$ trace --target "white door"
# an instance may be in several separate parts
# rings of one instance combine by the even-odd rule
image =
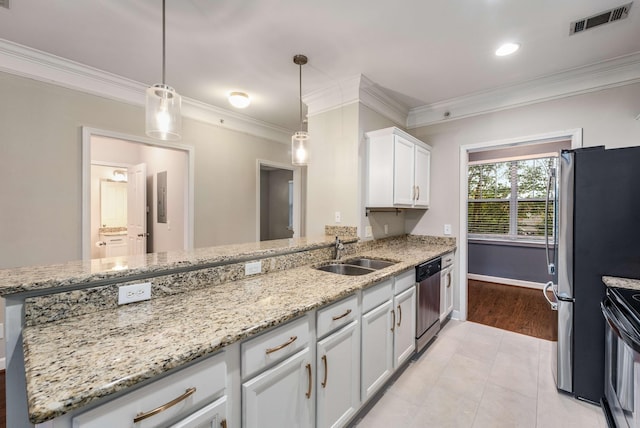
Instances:
[[[362,338],[361,361],[362,370],[361,391],[362,400],[363,402],[374,394],[392,374],[393,370],[393,332],[395,328],[395,324],[392,319],[393,303],[391,299],[372,310],[362,316]]]
[[[317,343],[317,359],[316,363],[317,371],[316,381],[317,423],[317,428],[344,426],[351,416],[353,416],[359,407],[360,387],[360,327],[357,319],[340,330]]]
[[[394,205],[405,205],[412,206],[414,202],[414,144],[398,136],[395,136],[394,143]]]
[[[128,168],[128,188],[127,193],[128,197],[127,204],[127,221],[128,251],[130,255],[145,254],[147,250],[146,246],[147,242],[147,208],[146,185],[146,164],[142,163]]]
[[[415,206],[424,207],[429,207],[430,191],[430,152],[422,147],[415,145],[415,179],[414,181],[416,189]]]
[[[226,416],[227,398],[228,397],[224,396],[223,397],[195,412],[176,423],[169,428],[227,428]]]
[[[314,426],[314,412],[313,371],[311,361],[311,352],[308,347],[276,366],[256,376],[242,385],[242,409],[243,427],[254,428],[310,427]]]
[[[394,297],[394,303],[396,320],[394,346],[394,359],[395,367],[399,367],[404,361],[412,355],[415,349],[416,325],[416,287],[411,288]]]

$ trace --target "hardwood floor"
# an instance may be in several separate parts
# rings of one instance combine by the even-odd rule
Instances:
[[[557,341],[557,312],[551,310],[540,290],[479,281],[468,280],[468,320],[487,325],[551,341]]]
[[[0,428],[6,428],[6,403],[5,380],[5,370],[1,370],[0,373]]]

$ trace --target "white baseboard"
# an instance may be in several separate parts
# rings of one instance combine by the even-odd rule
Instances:
[[[5,370],[6,368],[6,359],[3,357],[4,358],[0,358],[0,370]]]
[[[473,274],[467,274],[467,278],[473,280],[502,284],[521,287],[537,289],[542,290],[545,284],[541,283],[512,279],[508,278],[503,278],[483,275]]]

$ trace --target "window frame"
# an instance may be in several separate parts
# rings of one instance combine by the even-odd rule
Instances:
[[[510,179],[511,191],[508,198],[469,199],[470,188],[467,184],[467,236],[469,241],[481,242],[485,241],[526,244],[535,246],[540,245],[544,245],[545,236],[518,235],[518,202],[544,202],[546,198],[518,198],[518,183],[517,162],[520,161],[555,158],[555,169],[558,165],[559,152],[550,152],[548,153],[542,153],[486,160],[472,161],[468,162],[467,183],[469,179],[469,168],[474,166],[516,162],[515,167],[514,164],[510,165]],[[506,202],[509,201],[509,233],[505,234],[500,234],[472,233],[469,229],[470,225],[469,220],[469,203],[496,202]],[[553,241],[553,234],[556,229],[555,224],[557,215],[554,212],[550,238]]]

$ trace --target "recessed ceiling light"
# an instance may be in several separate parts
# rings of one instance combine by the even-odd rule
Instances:
[[[241,92],[231,92],[228,97],[228,99],[231,105],[237,108],[246,108],[250,103],[250,99],[247,93]]]
[[[495,51],[495,56],[506,56],[512,54],[517,51],[520,47],[520,44],[516,43],[506,43],[502,45]]]

